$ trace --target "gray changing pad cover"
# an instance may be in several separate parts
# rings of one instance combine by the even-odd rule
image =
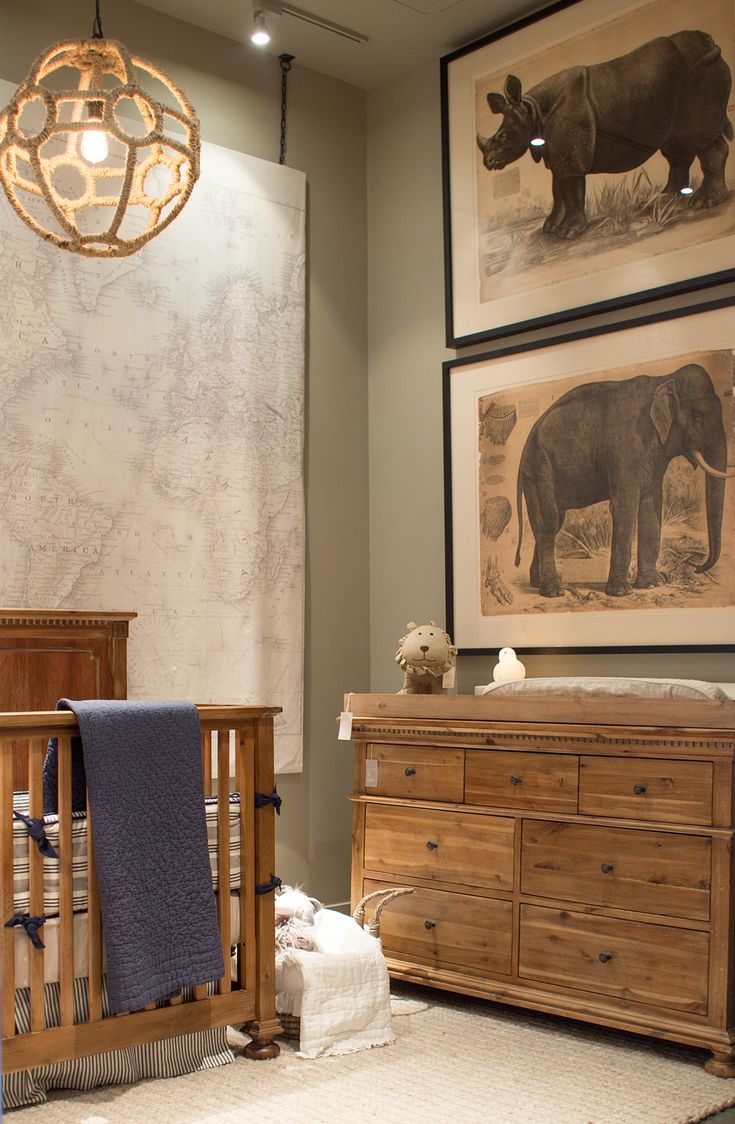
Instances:
[[[209,862],[202,776],[200,723],[196,709],[191,703],[95,700],[73,701],[62,699],[56,708],[73,710],[77,718],[82,740],[107,961],[107,985],[111,1012],[117,1013],[136,1010],[151,1002],[171,996],[184,987],[221,978],[225,973]]]

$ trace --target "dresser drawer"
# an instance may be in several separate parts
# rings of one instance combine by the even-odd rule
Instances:
[[[705,837],[568,823],[528,820],[523,823],[521,893],[636,911],[704,920],[709,918],[711,863],[711,840]]]
[[[371,743],[367,748],[362,780],[366,794],[460,803],[463,801],[464,783],[464,750],[403,745],[387,745]]]
[[[499,806],[515,809],[577,812],[578,757],[572,755],[550,754],[536,754],[528,752],[489,750],[485,751],[467,750],[466,757],[465,803]]]
[[[415,878],[426,879],[476,887],[510,890],[513,885],[513,855],[514,819],[488,815],[369,804],[366,809],[364,859],[365,868],[374,871],[384,871],[411,880]]]
[[[708,825],[712,823],[712,763],[605,757],[582,757],[580,761],[579,787],[579,813],[622,818]]]
[[[528,979],[565,986],[661,1007],[700,1014],[707,1013],[708,936],[705,932],[600,917],[524,904],[521,908],[519,975]]]
[[[381,944],[387,957],[452,969],[467,969],[490,974],[509,974],[511,970],[512,903],[429,889],[416,889],[414,894],[401,897],[390,903],[381,914]],[[364,882],[364,892],[389,888],[390,884],[371,880]]]

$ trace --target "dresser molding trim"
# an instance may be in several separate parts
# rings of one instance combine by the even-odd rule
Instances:
[[[454,745],[475,748],[518,749],[564,754],[570,750],[620,756],[631,754],[655,758],[663,755],[691,757],[719,755],[730,758],[735,757],[735,743],[731,740],[723,741],[720,731],[700,732],[688,731],[686,737],[672,736],[668,738],[657,736],[642,738],[639,730],[624,737],[565,735],[551,735],[536,733],[522,733],[499,730],[490,735],[483,731],[471,728],[443,728],[439,726],[429,726],[406,728],[353,723],[352,740],[358,741],[407,745],[407,737],[415,739],[418,746],[426,743]]]
[[[38,627],[79,628],[107,626],[112,622],[127,624],[138,616],[136,612],[117,612],[54,610],[40,610],[0,608],[0,627],[7,628],[32,625]]]

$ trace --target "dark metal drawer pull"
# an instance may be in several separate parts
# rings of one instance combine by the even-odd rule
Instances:
[[[426,845],[426,849],[430,851],[434,850],[438,848],[438,843],[435,841],[427,841]]]
[[[612,872],[614,869],[614,864],[606,862],[602,862],[600,870],[601,869],[602,873],[606,874]]]
[[[510,783],[513,785],[518,785],[522,783],[522,777],[515,775],[510,777]]]
[[[639,784],[634,785],[633,792],[637,795],[645,794],[646,790],[646,786],[642,784],[638,783]]]
[[[405,767],[405,776],[408,777],[416,775],[416,769],[413,767]]]
[[[436,922],[432,920],[425,920],[424,925],[425,929],[430,930],[436,927]]]
[[[611,952],[604,951],[599,954],[599,959],[602,963],[606,963],[610,961],[613,957],[613,953]]]

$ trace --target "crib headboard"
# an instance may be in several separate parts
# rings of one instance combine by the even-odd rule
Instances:
[[[59,698],[127,698],[127,642],[129,623],[137,614],[133,612],[109,612],[0,608],[0,711],[52,710]],[[14,788],[26,786],[25,747],[20,743],[14,753]]]

